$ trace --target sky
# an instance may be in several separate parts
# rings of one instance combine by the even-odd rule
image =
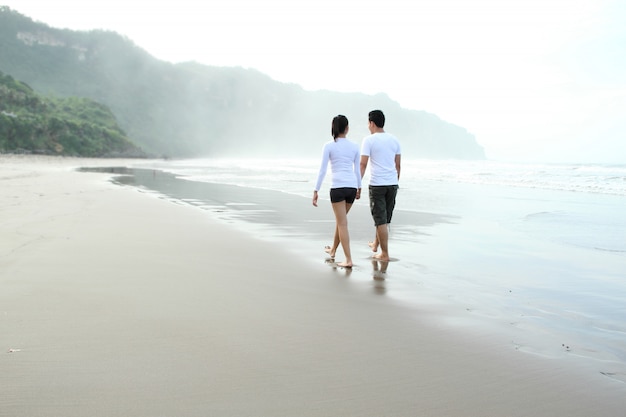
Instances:
[[[207,65],[253,68],[278,81],[297,84],[308,90],[326,90],[372,94],[384,93],[405,108],[425,111],[467,129],[485,149],[489,159],[505,161],[575,163],[626,163],[626,0],[384,0],[179,0],[175,1],[63,0],[0,0],[1,4],[52,27],[79,30],[105,29],[120,33],[157,58],[171,62],[195,61]],[[393,120],[387,121],[387,130],[392,132]]]

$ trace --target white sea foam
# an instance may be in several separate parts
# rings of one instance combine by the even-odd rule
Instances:
[[[626,196],[626,165],[575,165],[553,164],[524,164],[487,161],[431,160],[412,160],[404,159],[402,166],[401,185],[413,189],[415,184],[426,181],[492,185]],[[173,161],[163,164],[162,169],[198,181],[215,182],[272,189],[309,195],[320,162],[315,159],[231,159],[204,159]]]

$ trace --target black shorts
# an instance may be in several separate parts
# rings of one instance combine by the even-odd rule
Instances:
[[[396,195],[397,195],[398,185],[380,186],[373,186],[369,185],[369,191],[370,209],[375,225],[378,226],[390,223],[395,205]]]
[[[343,187],[341,188],[334,188],[330,189],[330,198],[332,203],[336,203],[339,202],[344,201],[348,204],[352,204],[356,198],[357,188]]]

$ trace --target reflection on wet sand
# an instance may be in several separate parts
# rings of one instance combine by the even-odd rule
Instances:
[[[376,280],[384,280],[386,275],[387,270],[389,263],[389,261],[380,261],[376,259],[372,259],[373,275],[373,279]]]
[[[337,264],[334,258],[325,258],[325,263],[331,267],[336,271],[341,271],[345,272],[345,276],[348,277],[350,276],[354,268],[341,266]]]
[[[385,283],[386,274],[389,263],[388,261],[381,261],[376,259],[372,259],[373,277],[374,282],[373,289],[376,294],[382,295],[386,294],[386,281]]]

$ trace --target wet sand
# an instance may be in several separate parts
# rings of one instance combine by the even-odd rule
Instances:
[[[514,351],[488,332],[438,326],[438,308],[411,307],[347,282],[348,272],[302,258],[273,241],[263,240],[221,222],[194,206],[178,204],[132,187],[121,187],[107,181],[111,174],[75,172],[75,167],[131,165],[137,161],[122,161],[0,156],[0,376],[3,388],[0,403],[0,416],[270,416],[505,416],[621,416],[626,406],[626,385],[616,380],[572,369],[566,361],[555,361]]]

